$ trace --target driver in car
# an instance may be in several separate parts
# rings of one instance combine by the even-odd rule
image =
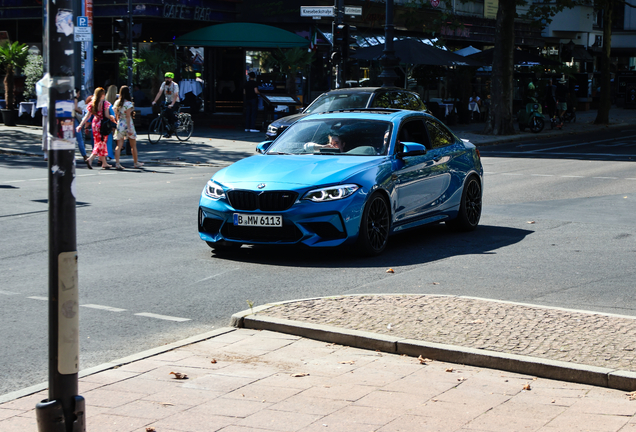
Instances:
[[[323,145],[311,142],[305,144],[305,150],[310,151],[320,151],[320,149],[333,149],[343,153],[346,144],[342,137],[342,136],[336,134],[332,134],[328,136],[328,143]]]

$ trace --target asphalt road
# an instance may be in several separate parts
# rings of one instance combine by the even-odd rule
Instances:
[[[539,151],[540,142],[483,148],[485,175],[484,212],[480,228],[471,234],[449,233],[443,225],[428,227],[392,238],[386,253],[374,259],[362,259],[345,250],[299,251],[295,249],[245,248],[229,256],[215,256],[196,233],[197,200],[206,181],[217,168],[200,166],[151,168],[124,172],[78,169],[77,188],[77,237],[79,260],[81,365],[82,369],[229,324],[231,313],[248,308],[248,300],[256,305],[282,300],[353,293],[431,293],[463,295],[623,314],[636,316],[636,300],[633,295],[636,268],[636,164],[610,155],[588,155],[599,144],[563,155],[557,148],[572,144],[570,136],[563,141],[548,143],[554,153]],[[0,395],[47,380],[47,275],[48,243],[47,184],[45,164],[39,158],[0,155],[0,275],[0,323],[5,337],[0,338]],[[612,155],[621,147],[622,157],[636,154],[635,131],[615,131],[625,145],[613,147]]]

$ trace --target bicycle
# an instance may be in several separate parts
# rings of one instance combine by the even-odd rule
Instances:
[[[184,141],[189,139],[193,133],[194,123],[190,114],[181,112],[181,107],[180,105],[176,112],[177,118],[175,126],[171,132],[180,141]],[[165,104],[162,103],[160,112],[157,118],[153,119],[149,125],[148,138],[151,144],[156,144],[164,135],[168,130],[168,123],[165,117],[165,113],[166,109]]]

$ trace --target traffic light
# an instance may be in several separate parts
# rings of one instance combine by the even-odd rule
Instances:
[[[355,26],[344,24],[344,31],[342,45],[342,55],[345,60],[346,61],[350,55],[355,53],[355,47],[351,45],[356,45],[357,41],[354,35],[357,29]]]
[[[342,56],[346,30],[346,24],[339,24],[333,23],[333,53],[339,53],[338,58]]]
[[[127,40],[127,22],[123,19],[115,19],[113,22],[113,36],[115,47],[119,49],[125,45]]]

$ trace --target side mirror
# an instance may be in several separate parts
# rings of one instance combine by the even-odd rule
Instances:
[[[256,151],[262,154],[263,154],[266,152],[273,142],[274,141],[266,141],[259,143],[256,147]]]
[[[426,147],[422,144],[417,143],[413,142],[402,142],[402,152],[397,153],[397,157],[401,159],[405,157],[408,157],[426,155],[427,151]]]

